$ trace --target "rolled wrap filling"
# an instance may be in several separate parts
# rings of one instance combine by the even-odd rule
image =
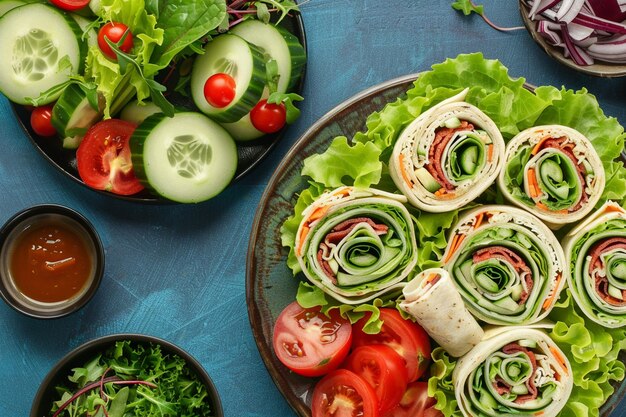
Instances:
[[[447,271],[440,268],[434,268],[423,271],[407,284],[403,291],[405,300],[400,303],[400,307],[414,318],[434,340],[452,356],[459,357],[465,354],[483,339],[483,330],[466,308],[460,295],[451,280]]]

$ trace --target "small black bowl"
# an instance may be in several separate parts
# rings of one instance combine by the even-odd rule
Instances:
[[[152,336],[137,334],[116,334],[98,338],[83,344],[66,355],[56,364],[43,380],[36,394],[31,407],[30,417],[48,417],[54,401],[58,399],[58,394],[54,387],[58,385],[66,385],[73,368],[80,367],[99,354],[114,346],[116,342],[128,340],[135,344],[159,344],[163,352],[175,354],[182,358],[206,388],[210,407],[212,412],[211,417],[220,417],[224,416],[218,391],[208,374],[199,362],[188,353],[179,347],[167,341]],[[200,417],[210,417],[208,416],[196,416]]]
[[[80,309],[92,298],[100,284],[104,271],[105,258],[103,245],[93,225],[82,215],[76,211],[64,206],[52,204],[45,204],[31,207],[18,212],[5,223],[0,230],[0,295],[12,308],[30,317],[48,319],[65,316]],[[84,286],[73,296],[65,300],[53,302],[43,302],[35,300],[23,294],[15,284],[10,268],[12,249],[21,235],[32,228],[50,224],[62,224],[80,237],[91,259],[91,273]]]

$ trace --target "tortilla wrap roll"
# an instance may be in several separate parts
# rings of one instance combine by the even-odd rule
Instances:
[[[467,93],[467,89],[457,95],[445,100],[426,111],[405,128],[395,144],[389,164],[391,177],[398,188],[408,199],[410,204],[429,212],[442,212],[451,211],[464,206],[475,199],[494,182],[503,165],[505,146],[502,136],[494,122],[478,108],[463,101]]]
[[[465,354],[483,339],[483,330],[465,306],[447,271],[441,268],[432,268],[421,272],[406,285],[403,290],[404,300],[399,304],[400,308],[412,316],[431,337],[453,357],[459,357]]]
[[[563,241],[563,245],[567,263],[569,267],[568,286],[577,304],[587,317],[600,325],[611,328],[626,326],[626,211],[616,203],[608,201],[593,215],[570,231]]]
[[[485,339],[458,361],[453,374],[454,389],[459,408],[465,417],[494,417],[499,416],[540,417],[555,417],[565,405],[573,387],[573,377],[571,367],[567,358],[552,339],[542,330],[529,326],[512,326],[498,329],[494,334],[485,333]]]
[[[399,290],[407,283],[403,281],[409,276],[417,262],[416,237],[412,218],[404,204],[407,200],[403,196],[372,189],[360,189],[352,187],[341,187],[324,194],[303,211],[303,219],[296,234],[295,253],[302,270],[309,281],[340,302],[347,304],[357,304],[373,299],[393,290]]]
[[[449,273],[470,312],[480,320],[491,324],[504,325],[518,325],[534,323],[546,317],[554,305],[565,283],[563,279],[565,260],[561,246],[551,230],[536,217],[525,211],[511,206],[487,205],[470,210],[460,219],[452,230],[443,259],[444,267]]]
[[[584,135],[570,127],[557,125],[545,125],[527,129],[519,133],[507,144],[505,156],[505,166],[498,178],[498,185],[505,197],[512,203],[529,211],[547,223],[551,228],[556,229],[566,224],[575,222],[585,217],[599,201],[605,186],[605,172],[601,161],[594,147]]]

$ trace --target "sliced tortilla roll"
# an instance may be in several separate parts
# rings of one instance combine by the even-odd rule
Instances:
[[[389,163],[390,173],[396,185],[412,205],[429,212],[444,212],[457,209],[471,202],[489,187],[495,180],[503,165],[505,145],[502,136],[494,122],[478,108],[463,101],[467,93],[467,89],[461,93],[442,102],[423,113],[404,130],[396,142]]]
[[[459,357],[465,354],[483,339],[483,330],[465,306],[447,271],[440,268],[433,268],[421,272],[404,287],[403,292],[405,299],[398,306],[415,318],[418,324],[442,347],[452,356]]]
[[[568,283],[572,295],[585,315],[600,325],[611,328],[626,326],[626,211],[615,202],[607,202],[593,215],[573,229],[565,238],[563,242],[567,265],[569,266]]]
[[[605,173],[599,156],[588,139],[579,132],[566,126],[554,125],[536,126],[522,131],[507,144],[505,156],[505,166],[498,178],[498,184],[505,197],[514,204],[529,211],[546,222],[551,228],[556,229],[567,223],[572,223],[581,219],[591,211],[601,197],[605,184]]]
[[[554,305],[565,282],[563,278],[565,261],[561,246],[551,230],[537,218],[529,213],[515,207],[498,205],[487,205],[470,210],[460,219],[452,230],[443,260],[444,264],[470,312],[479,319],[491,324],[504,325],[516,325],[534,323],[546,317]]]
[[[519,326],[501,328],[495,335],[482,341],[466,355],[458,361],[453,374],[454,391],[459,407],[465,417],[497,417],[501,416],[538,417],[554,417],[561,411],[570,396],[573,385],[573,376],[569,361],[560,349],[544,331],[535,328]]]
[[[412,218],[403,203],[407,201],[403,196],[372,189],[360,189],[352,187],[341,187],[323,195],[303,211],[303,219],[296,234],[295,254],[308,280],[342,303],[357,304],[370,300],[395,289],[400,290],[406,283],[402,282],[412,271],[417,261],[416,238]]]

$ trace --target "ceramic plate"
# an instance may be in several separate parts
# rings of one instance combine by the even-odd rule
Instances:
[[[316,379],[302,377],[291,372],[275,357],[272,345],[273,324],[283,308],[294,300],[298,285],[298,279],[294,277],[286,262],[288,251],[281,243],[280,227],[292,212],[299,191],[308,186],[300,173],[304,159],[313,154],[325,151],[334,137],[340,135],[351,137],[358,131],[365,131],[365,121],[368,115],[383,108],[386,103],[394,101],[409,89],[418,74],[412,74],[380,84],[355,96],[333,109],[312,126],[291,148],[274,173],[261,199],[253,224],[248,251],[246,278],[246,294],[250,323],[261,356],[274,382],[295,412],[302,417],[310,417],[310,398]],[[601,416],[608,417],[617,406],[626,391],[626,384],[616,386],[616,392],[602,408]],[[622,353],[622,360],[626,359],[626,354]]]
[[[523,0],[519,0],[519,6],[522,19],[528,31],[534,40],[550,57],[567,66],[583,73],[595,76],[604,77],[617,77],[626,76],[626,64],[619,64],[603,63],[600,61],[588,66],[582,66],[578,65],[573,61],[563,55],[563,49],[555,47],[547,43],[543,37],[536,31],[536,21],[531,20],[528,16],[529,12],[529,8],[523,3]]]
[[[54,166],[73,180],[96,192],[120,199],[145,203],[172,203],[169,201],[154,195],[145,190],[132,196],[123,196],[103,191],[95,190],[85,185],[78,175],[76,164],[75,150],[62,149],[60,141],[53,138],[38,136],[32,129],[30,125],[30,112],[22,106],[11,103],[12,107],[17,118],[35,148]],[[288,127],[274,134],[267,135],[257,140],[246,142],[237,142],[238,160],[238,165],[234,180],[241,178],[260,162],[276,144],[288,131]],[[306,37],[303,22],[300,14],[296,13],[286,17],[280,24],[297,36],[306,51]],[[194,109],[196,108],[191,99],[180,96],[169,97],[174,104]],[[296,92],[300,93],[302,89],[305,69]],[[173,77],[165,85],[175,85],[177,80]]]

